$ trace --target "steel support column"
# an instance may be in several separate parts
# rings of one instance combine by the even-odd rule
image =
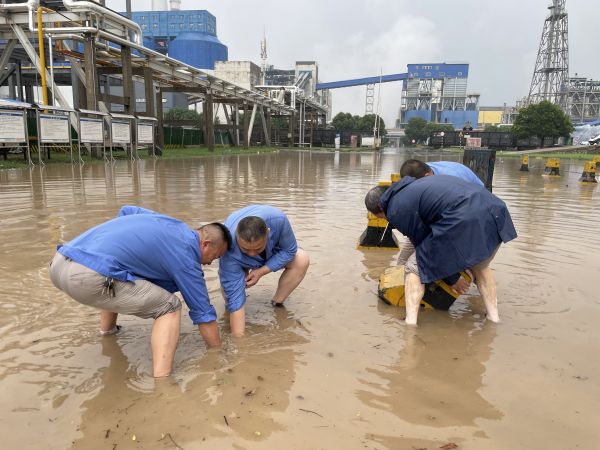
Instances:
[[[133,74],[131,54],[131,48],[126,46],[121,46],[121,53],[122,73],[123,81],[123,96],[128,104],[124,104],[124,110],[129,114],[135,114],[135,98],[133,90]]]
[[[213,97],[211,93],[207,93],[204,100],[203,105],[204,125],[204,131],[205,135],[204,138],[205,144],[210,151],[214,151],[214,120],[213,101]]]
[[[146,106],[145,115],[149,117],[155,117],[155,107],[154,103],[155,97],[154,87],[152,75],[152,70],[149,68],[144,68],[144,82],[145,92]]]
[[[248,106],[246,102],[244,102],[243,105],[243,138],[244,148],[249,148],[250,142],[250,137],[248,134],[249,123],[248,110]]]
[[[164,124],[163,119],[163,107],[162,90],[159,88],[156,94],[156,116],[158,121],[157,124],[157,144],[161,151],[164,152],[164,127],[163,129]]]

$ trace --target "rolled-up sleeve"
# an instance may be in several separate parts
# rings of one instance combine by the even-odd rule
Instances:
[[[119,211],[117,217],[132,215],[137,214],[157,214],[156,212],[148,209],[137,206],[131,205],[124,205]]]
[[[287,266],[294,258],[297,251],[297,242],[290,223],[286,216],[284,216],[277,220],[280,228],[279,233],[279,238],[273,250],[273,255],[266,261],[265,265],[273,272],[277,271]]]
[[[224,292],[227,310],[230,312],[234,312],[242,308],[246,301],[246,288],[245,273],[240,263],[234,258],[229,253],[219,259],[219,274],[221,286]]]
[[[193,323],[196,324],[211,322],[217,320],[216,312],[210,301],[204,278],[204,274],[199,264],[195,267],[182,267],[174,276],[177,286],[190,310],[189,315]]]

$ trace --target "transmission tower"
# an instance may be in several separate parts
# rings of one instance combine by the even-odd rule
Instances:
[[[544,26],[528,98],[528,104],[537,103],[546,100],[566,108],[568,79],[569,75],[568,26],[568,15],[565,8],[566,0],[552,0],[552,5],[548,6],[549,14],[545,20]]]

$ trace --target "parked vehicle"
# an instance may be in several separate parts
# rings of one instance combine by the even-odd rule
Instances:
[[[588,140],[588,145],[600,145],[600,135],[597,136]]]

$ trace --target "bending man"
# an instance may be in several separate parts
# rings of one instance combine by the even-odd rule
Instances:
[[[409,176],[418,179],[426,176],[439,175],[449,175],[457,177],[480,186],[484,188],[484,184],[470,168],[460,163],[449,161],[442,161],[425,163],[425,162],[415,159],[409,159],[402,164],[400,171],[400,176],[402,177]]]
[[[401,177],[409,176],[418,179],[428,176],[439,175],[448,175],[460,178],[465,181],[473,183],[478,186],[484,187],[484,183],[480,180],[470,168],[460,163],[448,161],[443,161],[427,163],[416,159],[409,159],[404,162],[401,167],[400,172]],[[397,264],[405,266],[405,277],[410,273],[418,274],[418,267],[416,257],[415,248],[407,237],[402,246],[398,259]],[[458,294],[463,294],[468,290],[469,284],[460,282],[456,287]]]
[[[279,279],[277,288],[271,300],[272,306],[282,306],[284,302],[303,279],[307,271],[310,261],[307,253],[298,247],[290,222],[284,213],[277,208],[266,205],[252,205],[234,212],[224,222],[233,237],[231,249],[221,259],[219,265],[220,280],[230,318],[231,331],[234,336],[242,336],[245,331],[245,316],[246,288],[252,287],[266,274],[284,269]]]
[[[178,220],[137,206],[123,206],[116,218],[96,226],[59,248],[51,264],[50,277],[54,285],[79,302],[100,309],[100,333],[104,335],[113,334],[120,328],[117,324],[118,314],[130,314],[138,317],[154,319],[151,341],[154,377],[164,377],[170,375],[180,330],[181,302],[174,293],[180,291],[189,309],[190,317],[209,347],[220,346],[220,338],[217,326],[215,309],[210,303],[201,265],[207,265],[224,254],[231,246],[231,237],[226,227],[218,223],[209,224],[195,230]]]
[[[486,306],[487,316],[493,322],[499,322],[495,281],[489,265],[501,243],[510,241],[517,236],[508,210],[503,202],[485,189],[452,176],[439,175],[418,179],[405,177],[387,189],[378,186],[370,190],[365,198],[365,205],[370,212],[381,218],[386,218],[393,226],[410,239],[416,250],[418,273],[409,273],[405,279],[406,324],[416,325],[420,302],[424,294],[425,284],[442,279],[457,292],[464,292],[466,283],[460,276],[460,272],[470,268],[475,278],[475,282]]]

